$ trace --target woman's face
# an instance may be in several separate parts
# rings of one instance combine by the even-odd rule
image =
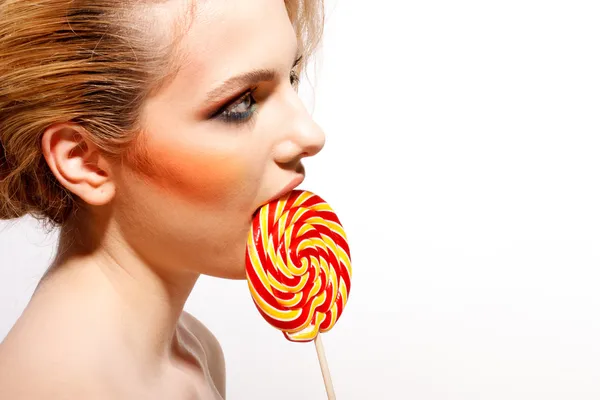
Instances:
[[[210,0],[201,2],[180,46],[186,56],[184,63],[173,80],[147,102],[143,117],[142,147],[133,159],[120,166],[116,175],[117,191],[115,209],[121,230],[136,252],[160,268],[182,268],[220,277],[243,278],[246,241],[253,213],[261,206],[285,190],[290,190],[301,182],[305,174],[300,159],[317,154],[324,145],[324,135],[303,106],[292,83],[295,63],[299,57],[296,36],[287,14],[283,0]]]

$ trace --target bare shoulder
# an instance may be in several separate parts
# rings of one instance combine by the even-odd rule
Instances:
[[[85,356],[74,357],[62,351],[60,345],[30,340],[27,336],[19,337],[12,336],[0,344],[0,399],[27,400],[33,399],[44,400],[56,399],[73,400],[84,399],[99,400],[109,393],[102,393],[106,389],[98,384],[98,377],[87,368]]]
[[[208,328],[189,313],[184,311],[181,316],[180,322],[197,340],[201,344],[205,354],[208,368],[211,376],[217,389],[221,394],[225,399],[226,383],[226,378],[225,357],[221,346],[219,342],[212,332]]]
[[[36,302],[34,298],[16,322],[0,346],[0,399],[22,400],[39,399],[89,400],[112,399],[118,400],[123,396],[115,392],[115,385],[111,383],[111,374],[115,369],[113,361],[114,355],[104,335],[96,329],[88,327],[80,318],[72,318],[77,313],[65,311],[66,306],[46,306],[52,303],[54,299]]]

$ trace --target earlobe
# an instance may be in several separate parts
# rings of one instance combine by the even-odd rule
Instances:
[[[114,196],[115,192],[114,182],[111,178],[110,165],[97,147],[89,140],[88,133],[78,125],[68,124],[57,124],[47,128],[42,137],[42,146],[43,154],[50,169],[61,185],[87,203],[91,205],[104,205],[110,202]]]

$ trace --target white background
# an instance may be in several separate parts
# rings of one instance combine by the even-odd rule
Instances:
[[[323,336],[338,399],[468,400],[473,399],[600,399],[600,145],[600,2],[575,0],[427,1],[342,0],[330,4],[315,93],[314,116],[328,134],[326,149],[307,164],[308,176],[303,188],[317,192],[334,206],[349,234],[355,271],[348,308],[334,330]],[[229,399],[298,400],[326,398],[313,345],[289,343],[259,318],[244,283],[202,278],[186,308],[209,326],[222,341],[228,364]],[[0,339],[11,328],[52,256],[54,236],[46,236],[29,221],[0,225]]]

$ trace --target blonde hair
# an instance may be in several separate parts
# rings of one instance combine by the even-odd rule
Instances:
[[[121,157],[140,131],[139,122],[140,109],[147,97],[163,85],[176,70],[178,36],[173,28],[169,40],[149,35],[146,28],[152,24],[141,11],[171,0],[0,0],[0,219],[14,219],[28,214],[58,226],[65,223],[76,210],[77,198],[59,184],[47,165],[41,149],[41,136],[51,124],[67,122],[79,125],[90,134],[90,138],[108,157]],[[323,27],[323,0],[285,0],[286,6],[304,55],[301,71],[321,40]]]

